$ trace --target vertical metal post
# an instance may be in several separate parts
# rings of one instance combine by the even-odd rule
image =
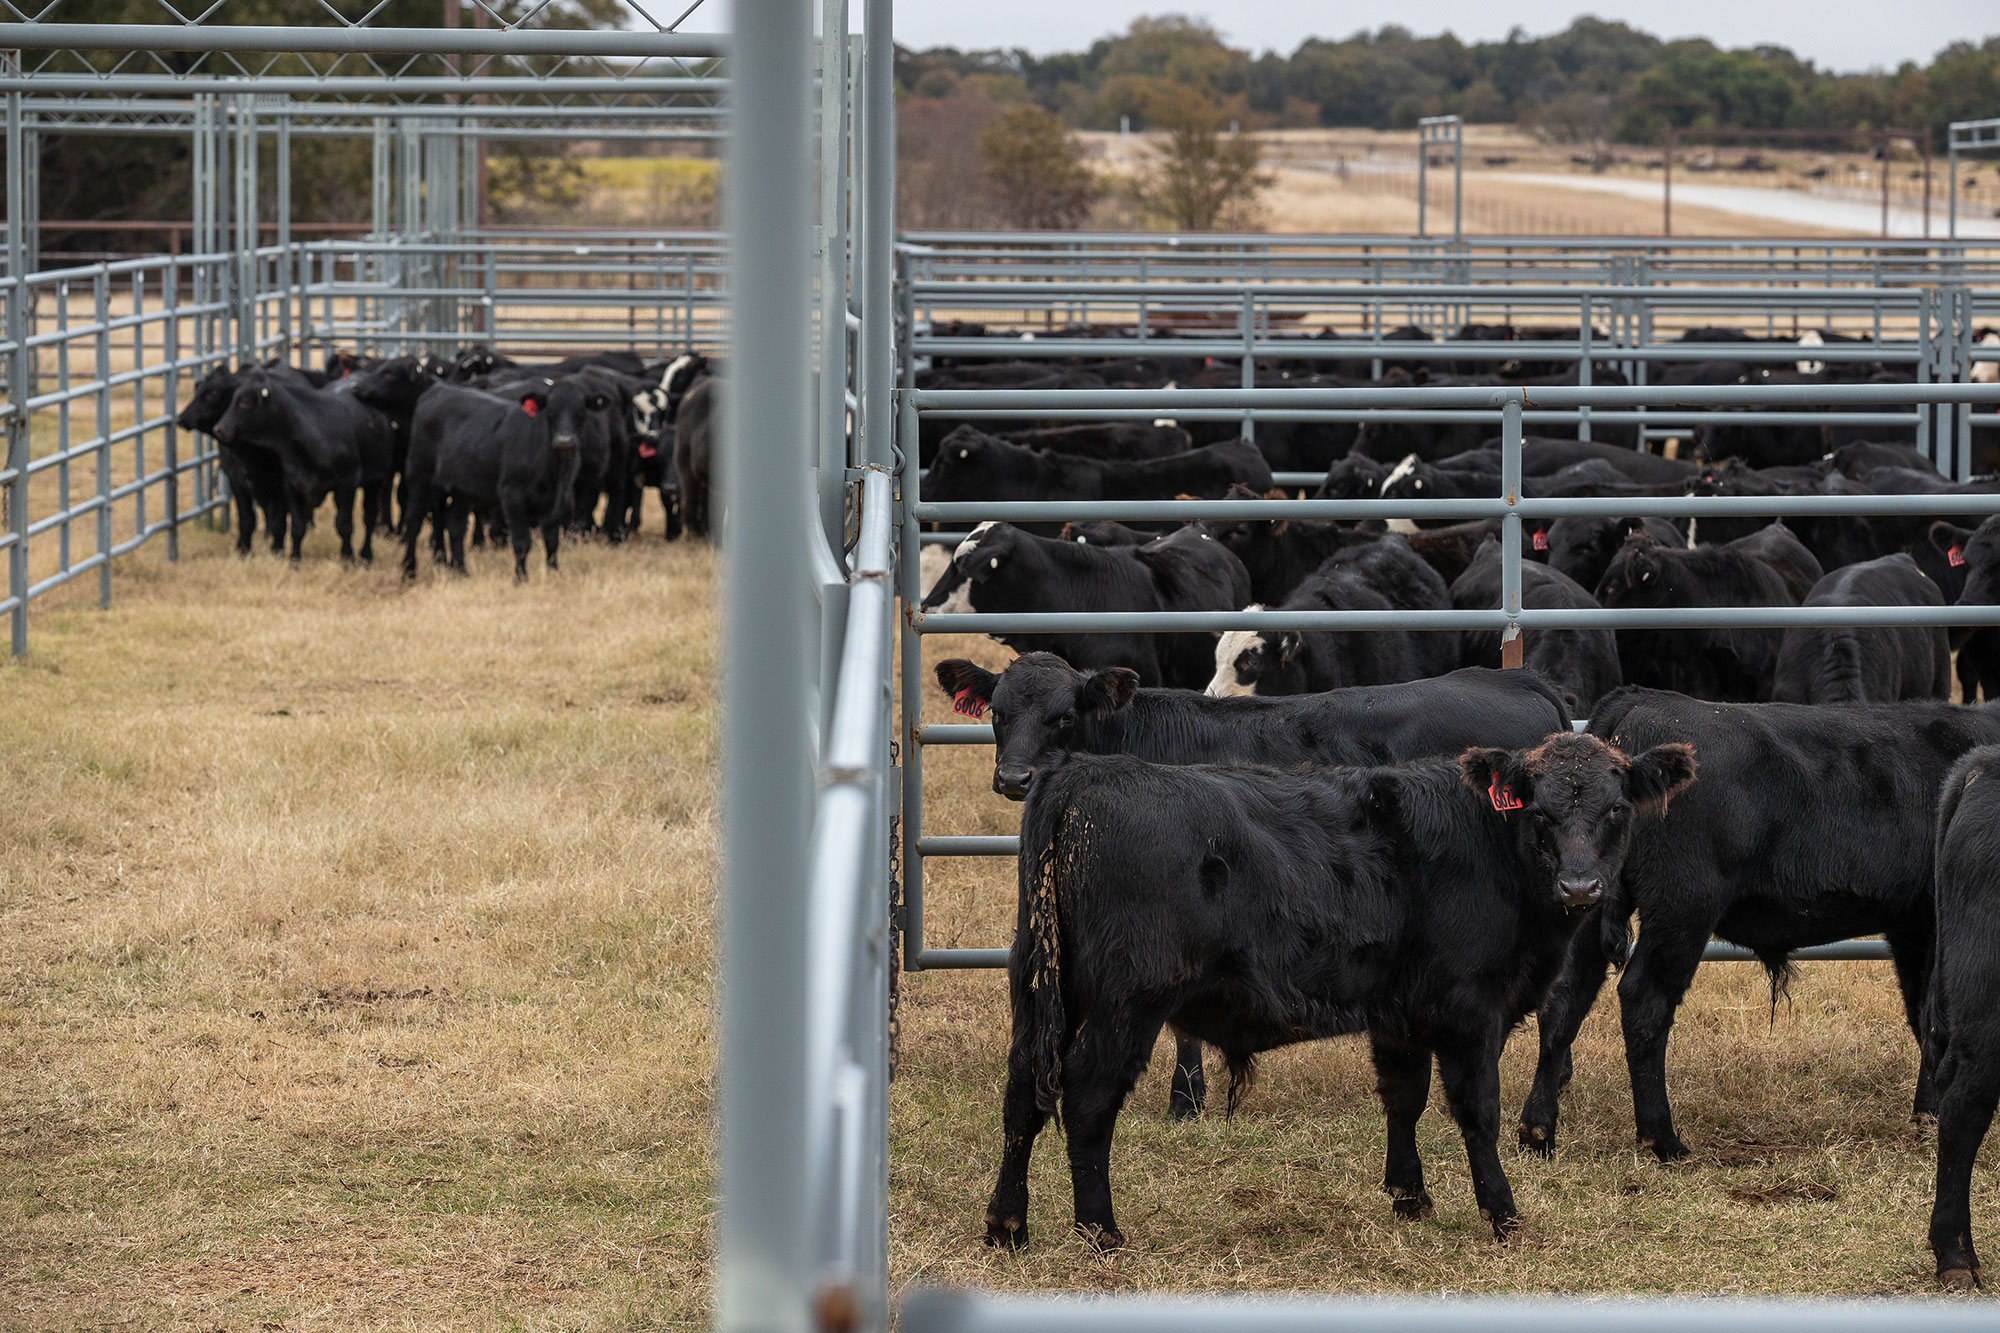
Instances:
[[[26,405],[30,358],[27,346],[26,309],[28,298],[28,263],[22,231],[17,225],[6,228],[7,279],[11,284],[6,307],[6,331],[9,342],[8,394],[13,409],[8,418],[6,436],[6,464],[13,477],[7,488],[7,531],[12,540],[8,550],[8,576],[11,653],[18,658],[27,652],[28,525],[27,474],[30,452],[29,418]],[[6,94],[7,207],[10,220],[23,216],[25,150],[21,92]],[[12,72],[21,68],[18,51],[6,63]]]
[[[163,319],[162,324],[162,352],[165,362],[162,392],[167,409],[164,432],[166,551],[169,562],[178,561],[178,533],[180,521],[179,485],[180,479],[178,429],[175,417],[178,404],[178,367],[180,348],[178,302],[179,259],[171,256],[162,268]]]
[[[94,373],[95,439],[96,529],[100,607],[108,609],[111,601],[112,518],[111,511],[111,356],[108,264],[100,263],[93,276]]]
[[[924,592],[921,585],[921,529],[912,512],[919,501],[919,471],[912,453],[901,473],[903,520],[900,560],[900,592],[906,614],[900,618],[902,787],[900,834],[902,865],[902,918],[899,924],[903,947],[902,966],[907,973],[922,970],[924,886],[923,861],[920,851],[922,831],[923,747],[921,743],[921,704],[926,688],[922,663],[921,638],[908,612],[919,606]],[[906,439],[918,439],[919,423],[913,399],[906,394],[901,405],[901,427]]]
[[[1880,233],[1882,238],[1887,239],[1889,234],[1890,167],[1891,139],[1885,132],[1879,139],[1880,148],[1879,171],[1881,186],[1880,221]]]
[[[894,252],[895,162],[894,59],[891,0],[865,0],[861,109],[863,195],[859,221],[862,250],[861,348],[864,463],[890,465],[895,413],[891,400],[894,375]],[[905,441],[910,464],[915,465],[916,441]]]
[[[822,28],[819,103],[820,275],[818,456],[820,520],[827,538],[838,547],[842,537],[847,449],[846,419],[848,274],[846,68],[847,0],[822,0]]]
[[[37,125],[37,116],[24,110],[22,166],[24,193],[23,209],[19,215],[10,215],[10,221],[20,226],[23,234],[23,250],[27,263],[27,272],[40,268],[41,181],[39,168],[41,135]]]
[[[1463,151],[1463,122],[1455,117],[1453,123],[1454,165],[1453,188],[1453,239],[1455,243],[1463,240],[1462,219]]]
[[[1947,239],[1957,240],[1957,211],[1959,180],[1958,167],[1958,140],[1956,126],[1948,130],[1948,224]]]
[[[1581,317],[1579,337],[1580,355],[1578,366],[1578,383],[1580,387],[1589,387],[1593,381],[1592,355],[1593,351],[1593,320],[1594,298],[1587,294],[1581,299]],[[1591,409],[1586,405],[1579,408],[1578,440],[1586,442],[1591,440]]]
[[[1419,126],[1419,147],[1417,203],[1418,207],[1417,236],[1422,237],[1426,236],[1427,218],[1427,193],[1428,141],[1425,130]]]
[[[1522,586],[1521,569],[1521,519],[1517,509],[1511,508],[1504,517],[1501,538],[1501,602],[1510,622],[1503,632],[1501,651],[1503,669],[1522,666],[1522,646],[1519,627],[1514,622],[1521,609]],[[1517,506],[1520,500],[1522,471],[1522,401],[1525,396],[1521,390],[1509,390],[1503,406],[1501,451],[1503,500],[1510,506]]]
[[[235,99],[236,123],[234,175],[235,269],[235,339],[239,361],[255,360],[258,352],[256,251],[258,231],[257,138],[254,94],[241,94]]]
[[[1917,383],[1922,384],[1932,383],[1936,359],[1934,330],[1938,321],[1939,295],[1936,288],[1919,288],[1919,354],[1917,364]],[[1939,462],[1933,453],[1932,435],[1933,413],[1930,405],[1920,404],[1916,407],[1915,447],[1918,452]]]
[[[277,273],[280,292],[279,314],[282,352],[288,364],[295,364],[299,360],[294,331],[295,258],[291,248],[292,185],[291,180],[291,117],[281,113],[278,118],[275,145],[276,196],[274,206],[278,252]]]
[[[1672,237],[1672,196],[1673,164],[1677,136],[1670,124],[1665,131],[1665,149],[1663,157],[1663,237]]]
[[[800,1205],[808,1119],[801,1090],[806,1075],[807,853],[812,819],[806,696],[798,671],[813,643],[804,511],[812,411],[809,319],[811,248],[808,147],[811,13],[806,0],[737,0],[734,10],[731,160],[726,182],[731,259],[731,373],[725,382],[721,528],[727,571],[724,706],[723,1030],[720,1107],[722,1187],[716,1298],[716,1326],[731,1333],[802,1333],[811,1326],[807,1217]],[[752,348],[759,371],[747,375]]]
[[[1253,294],[1247,290],[1241,294],[1239,321],[1242,346],[1241,387],[1247,390],[1255,388],[1255,358],[1254,354],[1255,310]],[[1255,440],[1255,418],[1252,412],[1246,408],[1242,423],[1242,437],[1247,440]]]

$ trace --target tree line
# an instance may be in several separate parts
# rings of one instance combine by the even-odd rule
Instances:
[[[1830,136],[1892,126],[1929,129],[1940,148],[1948,121],[2000,115],[2000,35],[1952,43],[1923,65],[1908,61],[1893,71],[1842,73],[1826,70],[1778,45],[1728,51],[1704,39],[1664,40],[1628,25],[1582,16],[1559,33],[1533,38],[1517,27],[1502,41],[1467,43],[1448,33],[1423,38],[1395,25],[1338,39],[1309,38],[1289,55],[1233,48],[1205,21],[1169,15],[1137,19],[1124,33],[1098,40],[1086,51],[1037,56],[1023,50],[898,50],[897,81],[904,97],[933,100],[964,98],[1040,106],[1078,129],[1156,128],[1184,116],[1187,98],[1199,100],[1216,119],[1250,129],[1290,127],[1408,128],[1423,116],[1456,113],[1473,122],[1518,124],[1566,137],[1657,143],[1666,129],[1826,129]]]

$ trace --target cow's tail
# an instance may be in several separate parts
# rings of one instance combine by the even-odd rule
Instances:
[[[1016,1015],[1016,1033],[1025,1031],[1038,1108],[1055,1118],[1060,1116],[1063,1061],[1068,1043],[1067,1019],[1062,992],[1061,905],[1063,871],[1076,865],[1087,849],[1079,844],[1087,822],[1062,799],[1036,800],[1032,795],[1024,812],[1018,868],[1019,908],[1017,958],[1020,974],[1018,992],[1027,1012]]]
[[[1841,629],[1830,632],[1816,664],[1817,677],[1813,698],[1814,703],[1857,703],[1866,701],[1860,640],[1857,632],[1851,629]]]

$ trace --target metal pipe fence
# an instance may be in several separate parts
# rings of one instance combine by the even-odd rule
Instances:
[[[443,351],[477,340],[518,355],[563,355],[575,348],[626,348],[654,361],[688,350],[719,351],[728,335],[726,264],[718,234],[686,233],[672,238],[576,231],[554,238],[482,233],[458,240],[315,241],[113,261],[0,277],[5,336],[0,338],[0,415],[8,440],[0,534],[10,573],[0,612],[8,615],[12,652],[26,652],[29,603],[86,575],[95,575],[99,605],[110,605],[113,562],[161,535],[177,559],[179,530],[190,521],[219,520],[231,502],[212,439],[178,429],[174,418],[196,382],[217,365],[276,359],[310,367],[337,347],[372,354]],[[827,484],[835,495],[846,480],[836,468]]]
[[[1094,519],[1134,522],[1407,519],[1451,520],[1501,519],[1501,604],[1490,610],[945,613],[910,612],[903,627],[903,730],[909,741],[901,830],[903,967],[908,971],[1005,967],[1007,948],[932,948],[924,930],[926,858],[1018,856],[1015,836],[927,834],[922,797],[924,750],[933,745],[992,745],[991,725],[924,725],[921,704],[927,688],[920,645],[923,635],[1350,630],[1491,631],[1505,644],[1535,630],[1829,626],[2000,626],[2000,607],[1795,607],[1538,609],[1521,606],[1522,521],[1558,517],[1802,517],[2000,513],[2000,494],[1538,498],[1522,494],[1521,451],[1529,402],[1580,411],[1645,406],[1719,411],[1749,406],[2000,407],[2000,384],[1845,384],[1798,386],[1423,388],[1148,390],[912,390],[903,395],[902,438],[914,441],[924,414],[973,419],[1136,419],[1263,410],[1277,420],[1335,412],[1363,419],[1491,420],[1500,439],[1502,472],[1493,498],[1450,500],[1389,499],[925,502],[917,468],[905,470],[904,596],[912,608],[921,601],[920,525],[996,521],[1050,523]],[[1880,959],[1889,956],[1881,941],[1847,941],[1800,953],[1803,959]],[[1751,954],[1717,942],[1704,955],[1712,961],[1742,961]],[[1778,420],[1825,420],[1783,410],[1762,414]],[[1906,421],[1899,413],[1874,412],[1872,419]]]

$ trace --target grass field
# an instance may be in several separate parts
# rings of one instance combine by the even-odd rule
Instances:
[[[228,556],[222,537],[189,532],[177,568],[151,547],[120,564],[110,612],[67,593],[37,604],[32,659],[0,670],[7,791],[0,816],[0,1322],[6,1328],[621,1329],[687,1325],[705,1318],[711,1196],[714,562],[700,546],[581,547],[519,589],[491,554],[464,580],[337,568],[317,530],[304,568]],[[1707,968],[1684,1009],[1669,1069],[1691,1161],[1664,1168],[1636,1149],[1611,1005],[1585,1029],[1556,1160],[1507,1157],[1530,1234],[1503,1248],[1476,1217],[1458,1139],[1436,1098],[1421,1128],[1438,1218],[1398,1224],[1378,1188],[1383,1130],[1363,1049],[1347,1040],[1275,1056],[1236,1118],[1168,1123],[1163,1058],[1135,1094],[1113,1157],[1127,1252],[1100,1257],[1069,1237],[1061,1144],[1045,1137],[1034,1174],[1033,1248],[1007,1256],[978,1243],[995,1154],[1006,1005],[995,973],[906,977],[892,1131],[894,1281],[1017,1288],[1926,1293],[1930,1147],[1906,1118],[1915,1058],[1884,965],[1816,964],[1775,1011],[1754,968]],[[927,903],[934,944],[1003,944],[1013,908],[1010,864],[937,861]],[[929,751],[932,832],[1010,832],[1018,811],[987,792],[990,752]],[[1504,1073],[1509,1114],[1526,1091],[1533,1030],[1513,1042]],[[1005,659],[990,642],[940,639],[925,654]],[[1994,1216],[1994,1177],[1975,1177],[1975,1215]]]
[[[570,550],[560,575],[514,588],[503,557],[488,555],[467,580],[433,577],[404,590],[390,568],[340,570],[323,523],[297,572],[266,556],[238,562],[215,535],[189,533],[177,569],[151,548],[119,564],[111,612],[36,603],[32,660],[0,669],[6,791],[0,831],[0,1327],[627,1328],[691,1323],[706,1307],[711,871],[714,857],[711,555],[698,546]]]
[[[1669,1059],[1670,1090],[1693,1158],[1667,1167],[1637,1147],[1611,989],[1582,1032],[1554,1160],[1502,1152],[1530,1234],[1502,1247],[1476,1212],[1461,1143],[1436,1089],[1418,1135],[1438,1213],[1432,1222],[1397,1223],[1380,1188],[1384,1130],[1365,1047],[1356,1039],[1312,1045],[1269,1057],[1238,1115],[1179,1125],[1165,1119],[1172,1046],[1164,1043],[1121,1120],[1113,1154],[1113,1190],[1129,1249],[1103,1257],[1069,1234],[1069,1184],[1059,1131],[1044,1131],[1031,1177],[1030,1248],[1016,1255],[984,1249],[982,1214],[999,1156],[998,1114],[1007,1018],[1004,985],[995,973],[932,974],[905,979],[901,1076],[894,1101],[894,1254],[900,1282],[1051,1288],[1452,1292],[1929,1293],[1933,1268],[1924,1242],[1933,1166],[1931,1137],[1908,1120],[1917,1057],[1887,964],[1808,963],[1774,1012],[1761,969],[1738,963],[1704,967],[1681,1013]],[[1002,945],[1011,938],[1014,888],[1010,861],[928,861],[927,944]],[[1014,832],[1019,809],[990,794],[991,750],[927,749],[926,834]],[[1533,1076],[1533,1022],[1511,1041],[1502,1070],[1505,1139]],[[926,662],[963,654],[997,669],[1010,654],[981,639],[942,638],[926,642]],[[1975,1174],[1975,1226],[2000,1204],[1990,1166]],[[925,721],[947,721],[949,703],[932,690]]]

